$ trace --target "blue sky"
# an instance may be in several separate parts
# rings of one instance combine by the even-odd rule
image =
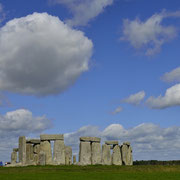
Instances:
[[[0,150],[0,157],[4,160],[9,159],[11,148],[17,145],[18,136],[23,135],[30,137],[37,136],[41,133],[65,133],[65,143],[72,146],[75,155],[78,151],[78,136],[100,136],[104,140],[118,139],[120,143],[124,141],[130,141],[134,150],[134,159],[160,159],[164,160],[175,159],[180,159],[180,124],[179,117],[180,95],[180,72],[179,59],[180,53],[179,49],[180,41],[179,37],[180,13],[180,2],[176,0],[153,0],[149,2],[144,0],[42,0],[33,0],[29,1],[19,0],[0,0],[0,18],[1,22],[0,37],[0,104],[0,133],[1,137]]]

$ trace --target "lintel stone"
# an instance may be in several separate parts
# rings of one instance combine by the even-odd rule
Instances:
[[[80,141],[89,142],[100,142],[101,140],[101,138],[95,137],[80,137]]]
[[[110,145],[118,145],[118,141],[105,141],[105,144]]]
[[[48,141],[53,140],[51,141],[60,140],[64,140],[64,135],[62,134],[42,134],[44,135],[40,135],[40,140],[43,141]]]
[[[40,139],[29,139],[25,141],[27,142],[25,143],[32,144],[40,144]]]

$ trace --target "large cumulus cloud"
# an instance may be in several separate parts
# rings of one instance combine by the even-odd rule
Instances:
[[[9,21],[5,26],[3,26],[0,30],[0,90],[9,90],[7,91],[41,96],[60,93],[72,85],[83,72],[88,70],[88,64],[91,57],[93,44],[82,32],[71,28],[62,22],[59,18],[49,15],[46,13],[34,13],[31,15]]]

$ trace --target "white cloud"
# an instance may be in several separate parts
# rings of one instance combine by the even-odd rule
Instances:
[[[114,0],[50,0],[56,3],[62,4],[68,7],[73,15],[73,18],[66,21],[70,26],[82,26],[87,25],[88,22],[92,19],[93,19],[101,13],[102,13],[107,6],[112,5]]]
[[[155,14],[145,21],[144,22],[137,18],[134,20],[125,19],[123,25],[123,35],[120,40],[128,41],[134,48],[139,49],[145,49],[145,54],[148,55],[153,55],[157,53],[161,50],[161,46],[165,43],[173,39],[177,36],[177,28],[174,26],[167,25],[163,25],[162,22],[165,18],[176,17],[180,17],[180,11],[172,12],[173,13],[168,13],[165,11],[161,12],[163,13]]]
[[[158,98],[152,96],[146,101],[147,105],[151,108],[158,109],[162,109],[174,106],[180,106],[180,84],[177,84],[167,89],[164,96],[161,95],[157,97]]]
[[[136,105],[140,104],[140,102],[144,99],[145,95],[145,92],[143,91],[141,91],[135,94],[133,94],[126,98],[122,100],[122,102],[134,105]]]
[[[9,21],[5,26],[3,26],[0,30],[0,90],[5,90],[13,92],[21,93],[40,96],[55,94],[57,94],[62,92],[72,85],[83,72],[88,70],[88,64],[91,57],[93,44],[81,31],[75,30],[64,24],[59,18],[49,15],[46,13],[34,13],[31,15]]]
[[[124,109],[122,107],[118,107],[112,112],[110,113],[114,115],[119,113]]]
[[[73,152],[78,155],[79,139],[80,136],[96,136],[102,138],[101,142],[104,143],[105,140],[119,140],[119,144],[126,141],[130,141],[132,145],[133,149],[133,153],[134,159],[142,160],[142,159],[146,160],[151,159],[165,160],[180,159],[180,153],[178,149],[180,148],[180,127],[174,127],[162,128],[154,124],[150,123],[145,123],[129,129],[125,129],[122,125],[118,124],[112,124],[108,126],[108,127],[101,131],[97,127],[93,126],[88,126],[82,128],[76,132],[65,134],[65,141],[67,145],[71,145],[73,148]]]
[[[51,128],[52,126],[51,120],[50,120],[44,116],[33,116],[32,112],[28,110],[24,109],[19,109],[14,111],[8,112],[4,115],[0,115],[0,156],[4,161],[9,159],[12,148],[14,148],[18,146],[18,137],[21,136],[27,136],[35,134],[39,134],[45,130]]]
[[[165,73],[161,78],[163,81],[170,82],[180,82],[180,67],[179,67],[175,69],[174,69],[170,72]]]

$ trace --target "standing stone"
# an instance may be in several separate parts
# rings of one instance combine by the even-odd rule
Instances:
[[[133,165],[132,150],[132,149],[129,142],[127,145],[127,143],[123,143],[123,145],[121,147],[122,157],[122,161],[124,165]]]
[[[11,164],[16,164],[17,162],[17,152],[15,151],[14,150],[11,154]]]
[[[129,146],[129,158],[128,156],[129,161],[129,165],[133,165],[133,159],[132,152],[132,148],[133,147]]]
[[[40,145],[41,144],[35,144],[33,147],[33,153],[34,155],[33,160],[36,165],[38,165],[39,161]]]
[[[102,146],[102,164],[105,165],[111,165],[112,164],[111,151],[111,147],[109,145],[105,144]]]
[[[26,161],[26,140],[25,136],[20,136],[19,139],[19,162],[23,164],[21,165],[25,165]]]
[[[32,144],[26,144],[26,163],[28,164],[32,163],[34,159],[33,146]]]
[[[115,145],[117,146],[114,146],[113,150],[112,159],[112,164],[115,165],[122,165],[122,161],[120,148],[119,145]]]
[[[101,146],[100,144],[101,143],[93,142],[91,146],[92,146],[92,165],[101,164],[102,162]]]
[[[91,143],[89,142],[82,142],[81,140],[80,144],[79,159],[80,164],[83,165],[91,165]]]
[[[70,146],[66,146],[65,149],[65,164],[67,165],[71,165],[72,163],[72,148]]]
[[[46,156],[45,152],[41,151],[40,150],[39,157],[39,165],[46,165]]]
[[[62,140],[55,140],[54,145],[53,160],[54,163],[58,165],[65,165],[65,148],[64,141]]]
[[[52,154],[51,145],[50,141],[41,141],[40,146],[40,151],[43,151],[44,152],[46,156],[45,161],[46,159],[46,165],[51,165],[52,163]]]
[[[76,155],[73,155],[73,164],[75,165],[77,163],[76,159]]]

